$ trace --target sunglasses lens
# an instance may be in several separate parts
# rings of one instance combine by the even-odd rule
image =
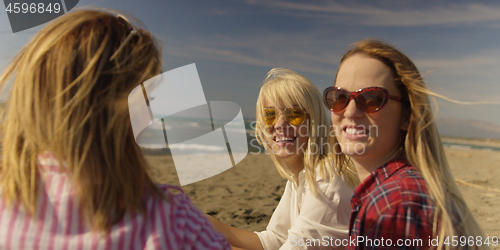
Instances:
[[[348,101],[350,96],[349,93],[344,90],[334,89],[330,91],[329,91],[326,96],[326,103],[328,107],[331,111],[337,112],[343,110],[347,104]]]
[[[304,121],[306,117],[306,115],[305,111],[301,108],[297,107],[295,107],[291,108],[285,109],[284,114],[286,119],[291,125],[295,125],[296,126],[301,125]]]
[[[264,119],[267,126],[273,125],[276,119],[276,110],[271,108],[268,108],[264,109]]]
[[[359,108],[363,111],[368,113],[372,112],[376,112],[381,109],[386,102],[387,100],[387,93],[382,90],[370,90],[368,91],[362,92],[358,94],[356,98],[356,102]]]

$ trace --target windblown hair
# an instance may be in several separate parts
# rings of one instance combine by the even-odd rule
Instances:
[[[430,102],[429,96],[440,96],[427,88],[416,66],[407,56],[390,45],[374,40],[363,40],[352,45],[351,49],[342,57],[341,64],[348,58],[356,54],[362,54],[379,60],[390,68],[394,76],[395,82],[405,102],[410,104],[406,111],[409,116],[409,125],[404,139],[399,146],[404,148],[404,153],[407,159],[414,168],[421,172],[428,185],[429,191],[436,205],[433,221],[435,236],[439,236],[439,249],[448,248],[442,243],[447,236],[480,236],[484,237],[482,230],[472,215],[458,188],[450,170],[436,125]],[[335,162],[338,168],[342,168],[346,164],[352,164],[346,155],[338,154]],[[333,145],[339,147],[335,137],[333,137]],[[484,248],[483,245],[476,248]]]
[[[147,163],[134,139],[128,108],[128,95],[134,87],[161,72],[161,54],[152,35],[143,29],[126,41],[113,60],[109,59],[130,33],[126,23],[109,12],[94,10],[83,10],[64,15],[41,30],[18,54],[0,77],[0,83],[10,96],[3,109],[0,135],[2,147],[0,166],[2,197],[9,204],[20,203],[31,215],[36,215],[37,192],[41,177],[36,156],[46,151],[53,152],[73,183],[84,216],[91,229],[105,231],[120,221],[127,212],[144,212],[143,199],[145,195],[163,196],[148,174]]]
[[[271,103],[275,105],[278,109],[295,106],[299,106],[305,110],[309,116],[308,142],[304,150],[304,162],[305,176],[309,184],[313,194],[317,194],[316,181],[317,173],[326,180],[330,180],[333,175],[340,175],[348,183],[353,187],[358,183],[358,177],[353,167],[342,168],[334,168],[332,162],[333,158],[333,154],[328,142],[328,134],[331,132],[320,92],[309,80],[294,71],[282,68],[275,68],[268,72],[268,74],[261,88],[256,105],[256,114],[257,122],[255,128],[255,135],[259,142],[270,154],[270,156],[281,175],[289,180],[293,181],[291,172],[286,166],[285,162],[277,158],[268,143],[272,138],[273,135],[267,129],[264,117],[264,102]]]

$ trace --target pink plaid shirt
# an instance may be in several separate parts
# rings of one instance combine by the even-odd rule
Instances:
[[[168,185],[160,185],[160,189],[167,193],[170,198],[166,201],[156,197],[149,197],[146,201],[146,210],[144,215],[134,215],[126,214],[122,221],[113,226],[109,235],[102,236],[98,233],[89,231],[84,222],[79,206],[79,200],[73,195],[71,182],[67,175],[59,171],[59,166],[53,155],[47,152],[39,156],[41,168],[41,179],[37,202],[37,219],[32,218],[17,205],[7,208],[1,198],[0,203],[0,249],[51,249],[166,249],[231,249],[223,235],[215,231],[211,224],[201,211],[196,208],[187,195],[182,192],[180,188]],[[172,194],[173,190],[180,194]]]

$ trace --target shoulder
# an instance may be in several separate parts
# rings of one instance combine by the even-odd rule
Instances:
[[[160,190],[164,191],[164,199],[159,203],[161,204],[159,207],[166,216],[163,217],[170,222],[170,224],[174,225],[177,229],[181,230],[184,228],[188,227],[192,230],[196,230],[197,231],[202,229],[208,221],[204,214],[194,205],[192,201],[187,194],[184,193],[180,187],[169,185],[159,185]],[[150,202],[151,205],[157,202]]]
[[[322,177],[317,172],[316,176],[316,180],[314,184],[317,188],[318,195],[322,196],[331,201],[335,199],[340,199],[340,197],[350,199],[353,194],[353,189],[348,184],[341,176],[335,175],[330,178],[326,178]],[[310,183],[306,180],[305,184],[306,188],[306,192],[310,192],[310,186],[309,188]]]
[[[157,187],[167,195],[171,195],[184,194],[184,192],[182,188],[178,186],[167,184],[158,184]]]
[[[399,177],[395,181],[400,187],[401,196],[403,202],[411,204],[415,199],[425,201],[430,201],[431,197],[428,188],[427,183],[420,172],[419,172],[410,166],[410,167],[404,169],[399,173]]]
[[[419,200],[426,201],[431,199],[430,194],[428,190],[427,183],[420,172],[419,172],[410,166],[406,166],[399,169],[393,174],[375,187],[370,196],[375,199],[384,198],[388,198],[396,204],[411,204],[412,201]]]
[[[173,185],[158,185],[160,189],[165,193],[165,198],[162,202],[164,210],[168,216],[163,217],[170,221],[168,223],[174,229],[177,241],[181,243],[182,248],[201,249],[230,249],[230,247],[223,235],[215,230],[208,219],[193,203],[187,194],[185,194],[181,188]]]
[[[308,210],[321,211],[323,219],[332,220],[332,218],[326,219],[330,217],[335,217],[335,219],[347,224],[351,211],[350,201],[353,194],[353,190],[341,176],[334,176],[328,180],[317,176],[315,184],[317,192],[315,195],[308,187],[309,184],[306,180],[306,188],[303,201],[303,210]]]
[[[163,190],[164,198],[163,203],[166,204],[170,211],[173,212],[178,213],[184,210],[199,210],[193,203],[189,196],[185,193],[182,188],[177,186],[166,184],[157,185],[162,192]]]
[[[434,202],[428,190],[427,183],[421,174],[411,166],[406,166],[397,170],[396,172],[379,184],[365,197],[363,202],[366,207],[366,212],[378,220],[381,220],[387,217],[391,218],[395,216],[399,217],[404,214],[406,215],[411,214],[420,217],[430,218],[434,207]]]
[[[328,180],[317,178],[315,182],[317,192],[313,193],[309,188],[308,180],[305,181],[303,193],[298,193],[298,210],[291,206],[287,206],[293,211],[289,217],[292,220],[283,231],[285,236],[289,240],[284,244],[291,244],[290,240],[294,238],[312,240],[317,239],[321,239],[322,236],[327,235],[333,239],[345,239],[348,235],[349,219],[351,211],[350,200],[353,191],[347,186],[341,177]]]

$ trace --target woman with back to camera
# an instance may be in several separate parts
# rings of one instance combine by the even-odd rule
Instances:
[[[256,233],[237,229],[210,217],[216,229],[224,233],[231,244],[236,247],[248,249],[332,249],[331,239],[347,239],[350,210],[349,202],[352,195],[352,189],[357,183],[356,173],[351,168],[343,168],[343,173],[332,167],[332,152],[328,142],[329,125],[325,110],[321,101],[321,95],[317,88],[303,76],[291,70],[276,68],[269,72],[260,91],[256,106],[257,114],[257,120],[255,132],[260,144],[264,146],[281,175],[288,180],[284,193],[265,231]]]
[[[364,40],[354,44],[350,50],[342,57],[334,86],[324,90],[324,100],[326,105],[332,112],[332,124],[336,131],[332,142],[337,145],[337,151],[343,153],[337,155],[338,168],[343,167],[340,163],[350,159],[357,170],[361,183],[355,190],[351,203],[353,208],[350,224],[350,237],[355,238],[361,236],[366,240],[355,245],[350,244],[349,249],[402,248],[426,248],[435,246],[439,249],[446,248],[488,248],[484,245],[480,246],[476,245],[476,236],[484,237],[483,233],[473,217],[457,187],[448,165],[435,123],[428,95],[436,95],[427,88],[417,68],[409,58],[391,46],[375,40]],[[384,238],[384,247],[374,245],[373,240]],[[474,243],[469,242],[469,237],[474,237]],[[367,239],[372,240],[369,245]]]
[[[38,32],[8,66],[0,78],[0,82],[10,95],[3,110],[0,134],[2,147],[0,167],[0,249],[230,249],[229,245],[222,234],[216,232],[208,220],[177,187],[166,185],[155,185],[148,173],[148,165],[134,139],[128,108],[128,95],[138,85],[161,72],[161,54],[154,39],[149,32],[135,27],[123,16],[96,10],[82,10],[63,15]]]

